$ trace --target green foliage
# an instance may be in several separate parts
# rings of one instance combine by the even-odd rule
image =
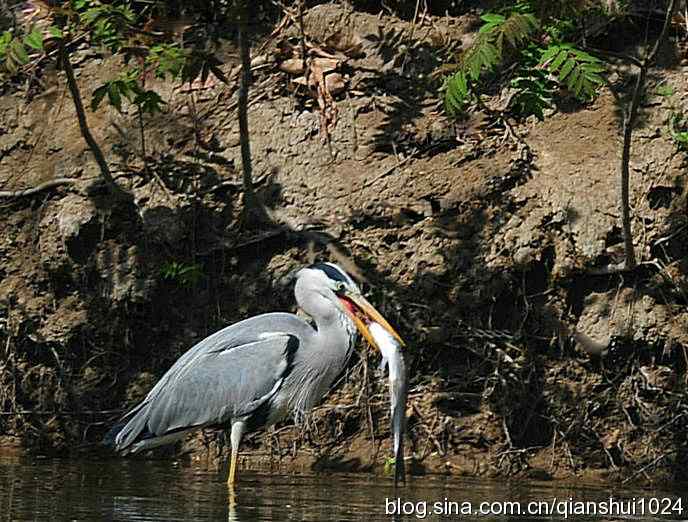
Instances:
[[[196,286],[203,276],[203,273],[201,265],[196,263],[188,264],[176,261],[171,261],[162,265],[160,272],[162,279],[175,282],[177,284],[184,287],[189,287]]]
[[[669,132],[673,140],[680,149],[684,151],[688,151],[688,119],[682,112],[673,112],[669,120]]]
[[[43,32],[36,27],[31,27],[28,33],[22,37],[13,35],[12,31],[5,31],[0,36],[0,71],[8,72],[10,76],[16,76],[24,66],[31,62],[32,56],[36,57],[44,53],[45,49],[45,37]],[[53,38],[54,27],[49,27],[50,38]]]
[[[156,77],[162,79],[169,77],[175,79],[180,77],[190,53],[176,44],[170,44],[165,43],[152,46],[146,60],[147,67],[152,68]]]
[[[478,81],[482,73],[491,70],[502,61],[505,50],[505,42],[510,49],[516,49],[526,41],[538,29],[538,23],[534,16],[528,13],[513,13],[507,18],[497,14],[486,14],[481,17],[485,23],[481,28],[473,45],[463,53],[458,70],[445,81],[445,108],[450,115],[455,115],[463,110],[468,100],[473,84]]]
[[[103,3],[96,1],[78,0],[75,4],[79,17],[79,22],[91,33],[93,40],[103,44],[114,51],[118,50],[137,21],[137,17],[128,2],[121,2]]]
[[[540,121],[544,120],[544,110],[551,107],[551,101],[554,95],[554,88],[553,83],[548,76],[543,70],[535,68],[523,68],[520,72],[520,74],[511,80],[511,87],[516,90],[511,100],[510,109],[521,117],[536,116]]]
[[[487,13],[481,17],[484,23],[480,29],[474,42],[463,54],[457,69],[443,84],[445,108],[449,115],[455,115],[463,111],[477,92],[483,73],[492,71],[508,59],[516,66],[509,68],[509,86],[516,91],[511,97],[511,110],[522,116],[534,115],[540,119],[544,118],[544,110],[549,107],[558,87],[565,86],[579,101],[589,101],[595,96],[599,87],[605,82],[602,75],[606,70],[603,61],[561,40],[567,37],[573,37],[578,26],[577,19],[563,17],[563,15],[573,16],[585,12],[587,2],[556,2],[556,10],[551,3],[536,0],[523,0],[511,3],[510,9],[504,9],[503,14]]]
[[[194,50],[186,61],[182,70],[182,81],[185,83],[191,83],[200,77],[201,83],[205,84],[208,78],[210,73],[223,83],[228,84],[228,80],[220,68],[222,62],[213,54],[209,52]]]
[[[675,93],[675,89],[671,84],[667,83],[662,83],[656,86],[655,93],[656,95],[671,98]]]
[[[96,111],[103,99],[107,96],[109,103],[120,112],[122,111],[122,99],[126,97],[132,104],[136,97],[142,90],[139,85],[137,79],[137,70],[132,70],[122,75],[117,79],[106,82],[94,91],[91,104],[91,110]]]
[[[122,111],[122,101],[125,99],[139,107],[142,112],[150,114],[161,112],[161,106],[165,104],[159,94],[151,90],[144,90],[138,82],[139,70],[133,69],[121,75],[114,80],[108,81],[96,89],[93,93],[91,104],[91,110],[96,111],[106,96],[110,104],[120,112]]]
[[[42,31],[36,28],[32,28],[30,32],[25,36],[24,40],[24,44],[36,51],[43,52],[44,37]]]
[[[396,462],[396,459],[393,457],[389,457],[385,460],[384,467],[384,474],[389,476],[393,474]]]
[[[167,104],[162,99],[157,92],[150,90],[146,90],[138,93],[132,102],[139,107],[142,113],[147,114],[161,113],[162,105]]]
[[[565,84],[575,97],[581,100],[592,100],[596,94],[597,88],[605,82],[601,75],[606,69],[601,60],[589,54],[575,48],[568,44],[549,45],[542,55],[540,64],[556,77],[560,84]]]

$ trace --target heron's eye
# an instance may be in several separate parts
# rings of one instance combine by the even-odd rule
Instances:
[[[346,287],[344,283],[343,282],[339,282],[335,284],[335,291],[338,292],[344,292]]]

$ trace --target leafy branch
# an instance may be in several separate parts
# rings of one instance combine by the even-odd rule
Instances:
[[[505,51],[505,42],[509,47],[514,49],[523,44],[538,27],[537,21],[532,14],[514,13],[508,18],[495,14],[486,14],[481,17],[485,23],[481,28],[473,45],[465,51],[461,58],[458,69],[453,75],[446,80],[445,108],[450,115],[455,115],[463,110],[472,91],[472,87],[479,79],[482,73],[491,70],[501,62]]]
[[[604,80],[601,75],[606,69],[600,59],[591,55],[568,44],[554,44],[545,50],[541,57],[540,64],[556,77],[560,84],[566,84],[568,88],[578,99],[587,100],[593,99],[599,86],[603,84]]]
[[[605,70],[602,60],[567,43],[558,41],[552,34],[562,34],[560,30],[555,31],[551,25],[545,25],[528,10],[528,4],[519,3],[508,16],[491,13],[482,16],[483,24],[472,46],[464,52],[456,70],[445,82],[445,109],[452,116],[463,111],[476,92],[481,76],[486,72],[492,71],[505,60],[510,52],[517,66],[510,84],[514,92],[512,107],[524,115],[534,114],[542,120],[544,108],[548,107],[556,85],[565,86],[581,101],[590,101],[604,82],[602,74]],[[541,43],[548,40],[552,41],[545,48]],[[560,21],[552,22],[561,25]]]

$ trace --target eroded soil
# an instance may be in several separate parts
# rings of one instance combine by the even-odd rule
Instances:
[[[142,160],[137,115],[106,110],[87,114],[93,133],[105,151],[119,184],[134,196],[130,205],[114,204],[98,181],[98,170],[79,132],[61,72],[45,71],[43,93],[7,92],[0,100],[0,189],[19,190],[61,177],[77,181],[28,196],[0,200],[0,322],[3,358],[0,367],[0,441],[39,451],[90,451],[119,413],[143,397],[161,374],[192,344],[227,324],[265,311],[294,309],[290,273],[314,259],[332,260],[363,276],[369,297],[408,339],[407,366],[410,372],[408,446],[413,472],[550,477],[684,479],[687,460],[686,350],[688,344],[685,158],[668,135],[666,121],[687,90],[683,66],[662,68],[648,90],[663,80],[673,85],[676,97],[649,96],[633,143],[632,174],[633,225],[641,268],[632,275],[605,271],[623,253],[617,200],[620,141],[620,97],[630,82],[623,69],[599,98],[585,107],[560,107],[543,122],[514,122],[513,133],[486,118],[453,124],[444,117],[436,92],[418,81],[436,68],[448,42],[471,38],[476,19],[468,16],[438,19],[415,33],[410,58],[382,45],[347,61],[347,90],[337,97],[338,117],[329,146],[322,142],[317,103],[289,88],[290,77],[271,66],[257,66],[250,104],[251,141],[258,192],[274,223],[255,230],[241,226],[240,150],[236,112],[237,66],[228,50],[225,67],[231,83],[185,92],[174,84],[154,84],[169,103],[164,113],[146,122],[147,166]],[[288,423],[247,438],[243,465],[307,469],[383,470],[390,451],[386,381],[377,371],[378,355],[361,348],[334,390],[300,427]],[[349,38],[409,30],[409,22],[326,5],[309,11],[305,27],[315,42]],[[121,65],[84,47],[74,58],[85,97],[106,78],[115,76]],[[223,462],[224,436],[207,431],[183,445],[195,461]],[[257,42],[253,54],[270,53],[270,43]]]

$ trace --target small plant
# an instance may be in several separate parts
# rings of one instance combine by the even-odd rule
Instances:
[[[139,70],[133,69],[119,76],[117,79],[106,82],[96,89],[93,94],[91,105],[93,111],[97,110],[103,99],[107,96],[109,103],[120,112],[122,111],[122,98],[126,99],[131,103],[139,107],[143,113],[152,114],[161,112],[161,108],[165,103],[156,91],[148,90],[144,90],[140,85],[137,79],[139,75]]]
[[[397,460],[393,457],[388,457],[385,461],[384,465],[384,469],[383,471],[385,475],[393,475],[395,467],[396,461]]]
[[[162,265],[160,269],[160,274],[163,280],[171,281],[183,287],[191,287],[196,286],[203,276],[202,266],[196,263],[188,264],[183,262],[171,261]]]
[[[673,140],[680,149],[684,151],[688,151],[688,119],[682,112],[673,112],[669,120],[669,132]]]
[[[598,87],[605,82],[600,75],[606,70],[600,59],[575,48],[569,44],[553,44],[543,52],[540,63],[544,67],[557,79],[558,83],[566,85],[576,98],[587,101],[593,99],[596,94]]]
[[[450,116],[462,112],[472,93],[473,85],[479,80],[482,73],[491,70],[501,62],[505,49],[505,42],[511,48],[518,48],[537,28],[537,21],[532,14],[513,13],[509,18],[494,14],[486,14],[481,17],[485,23],[481,28],[475,42],[463,55],[457,71],[445,81],[445,107]]]
[[[668,98],[672,98],[675,93],[675,90],[673,86],[667,82],[663,82],[656,86],[655,93],[656,95]]]
[[[575,34],[575,25],[572,20],[554,18],[540,9],[537,2],[522,1],[515,4],[506,14],[488,13],[481,17],[483,23],[473,44],[464,52],[454,73],[445,80],[445,109],[449,115],[456,115],[464,111],[470,102],[479,96],[479,88],[485,74],[492,72],[509,60],[514,66],[502,69],[509,75],[501,80],[507,79],[511,88],[516,91],[511,100],[511,110],[522,116],[534,115],[540,119],[544,118],[544,109],[551,106],[550,102],[558,88],[565,87],[580,101],[588,101],[594,98],[600,85],[604,83],[602,73],[606,70],[602,60],[562,40]],[[541,13],[539,19],[535,12]]]
[[[43,54],[46,37],[43,31],[36,27],[32,27],[27,34],[22,37],[13,35],[12,31],[5,31],[0,36],[0,73],[5,72],[11,77],[16,76],[25,65],[29,64],[32,55]],[[59,38],[61,34],[59,29],[50,26],[48,34],[49,38]]]

